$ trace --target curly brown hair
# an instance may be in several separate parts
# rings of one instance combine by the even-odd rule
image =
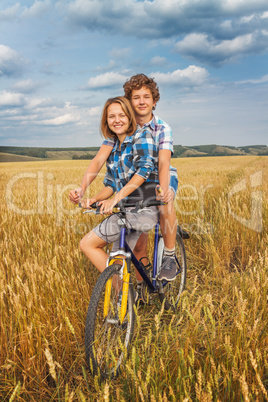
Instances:
[[[134,113],[131,105],[129,101],[126,97],[120,96],[112,98],[109,98],[106,102],[103,109],[101,121],[100,125],[100,129],[102,134],[106,139],[109,138],[117,138],[116,134],[110,129],[107,122],[107,118],[108,108],[111,104],[116,103],[120,104],[123,111],[128,118],[129,120],[129,127],[127,131],[127,135],[130,136],[136,131],[137,125]]]
[[[159,101],[160,97],[159,89],[156,83],[153,78],[149,78],[144,74],[138,74],[133,76],[128,80],[127,80],[123,86],[125,94],[125,97],[130,100],[131,100],[132,92],[134,90],[138,90],[142,88],[144,86],[150,90],[152,94],[153,99],[156,103]]]

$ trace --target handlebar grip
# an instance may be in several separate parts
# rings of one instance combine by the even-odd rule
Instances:
[[[98,202],[96,202],[92,204],[91,203],[90,207],[96,209],[98,208]]]
[[[94,209],[97,209],[98,205],[98,202],[96,202],[90,205],[90,207]],[[80,201],[78,205],[81,209],[82,208],[86,209],[86,207],[83,207],[81,202]]]
[[[129,201],[124,201],[122,204],[122,202],[116,205],[115,207],[123,208],[134,207],[144,208],[152,206],[156,206],[163,205],[165,204],[161,201],[157,200],[150,200],[146,201],[140,200],[142,201],[135,201],[137,202]]]

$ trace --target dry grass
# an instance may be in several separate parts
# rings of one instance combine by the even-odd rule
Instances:
[[[91,378],[86,367],[83,347],[84,325],[87,306],[97,273],[78,249],[78,244],[83,234],[96,224],[92,217],[82,215],[67,202],[68,189],[80,182],[88,161],[33,162],[1,164],[1,194],[7,194],[1,205],[1,233],[2,265],[0,273],[0,395],[2,401],[137,401],[267,401],[268,387],[268,303],[267,205],[268,181],[267,157],[239,157],[198,158],[178,159],[173,161],[179,172],[180,188],[176,202],[179,221],[192,232],[191,239],[186,243],[189,265],[187,288],[183,295],[176,316],[162,311],[158,303],[139,309],[136,331],[129,358],[121,375],[116,381],[99,384]],[[92,194],[100,184],[100,179],[93,187]]]

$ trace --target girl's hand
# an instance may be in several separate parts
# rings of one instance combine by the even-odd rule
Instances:
[[[84,195],[84,190],[83,192],[82,188],[78,188],[73,190],[69,192],[69,198],[72,203],[77,204],[80,202]]]
[[[82,208],[88,209],[92,209],[91,206],[93,203],[97,202],[97,199],[94,197],[90,199],[85,199],[81,201],[81,204]]]
[[[113,213],[113,209],[117,202],[114,197],[108,200],[101,201],[100,200],[99,205],[101,205],[100,210],[100,214],[107,214],[109,215]]]

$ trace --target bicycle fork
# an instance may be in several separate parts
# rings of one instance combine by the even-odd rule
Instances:
[[[128,265],[125,259],[121,259],[119,260],[123,263],[122,267],[118,273],[119,275],[119,280],[123,280],[122,293],[122,299],[120,304],[118,304],[118,315],[120,323],[122,324],[125,318],[126,312],[127,312],[128,294],[129,287],[130,275],[128,268]],[[104,302],[103,313],[104,319],[107,318],[110,307],[110,303],[112,284],[112,278],[110,278],[107,282],[106,284]],[[109,266],[114,264],[119,259],[113,259],[109,261]]]

